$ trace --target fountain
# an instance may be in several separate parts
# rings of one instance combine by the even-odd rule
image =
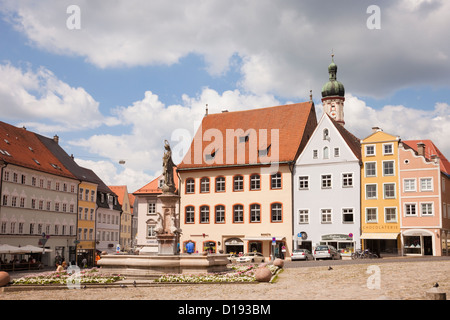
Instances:
[[[179,200],[180,196],[175,193],[176,188],[174,183],[173,170],[174,164],[172,160],[171,149],[167,140],[165,140],[165,149],[163,161],[164,184],[162,187],[162,194],[158,196],[162,203],[162,214],[158,212],[157,223],[155,229],[158,246],[158,255],[102,255],[97,264],[102,271],[112,274],[119,274],[129,278],[155,278],[167,273],[182,273],[197,274],[211,272],[222,272],[227,271],[228,258],[225,254],[181,254],[177,251],[181,232],[179,215],[176,211],[176,204]]]

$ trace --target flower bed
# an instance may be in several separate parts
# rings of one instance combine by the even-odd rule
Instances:
[[[230,272],[213,274],[196,274],[192,275],[178,274],[166,274],[153,281],[158,282],[183,283],[228,283],[251,282],[256,282],[255,276],[255,272],[258,265],[245,265],[241,266],[237,265],[234,265],[230,268],[234,271]],[[276,274],[279,269],[278,267],[271,265],[266,266],[271,270],[272,274]]]
[[[91,284],[95,283],[100,284],[112,283],[124,279],[124,277],[120,276],[107,275],[102,273],[99,273],[97,268],[90,269],[85,269],[74,275],[69,274],[67,271],[61,272],[52,271],[52,272],[41,273],[28,275],[12,281],[12,285],[41,285],[56,284],[63,285],[67,284],[67,281],[78,282],[82,284]]]

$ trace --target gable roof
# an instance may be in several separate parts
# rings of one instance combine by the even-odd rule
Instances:
[[[188,151],[183,160],[178,166],[179,170],[233,166],[267,164],[271,162],[292,162],[298,157],[316,126],[317,122],[313,101],[294,104],[248,110],[244,111],[224,112],[217,114],[209,114],[203,118],[202,123],[195,136]],[[278,142],[278,157],[276,156],[277,146],[271,145],[273,133],[275,143],[277,132],[279,137]],[[266,151],[268,156],[263,156]]]
[[[43,172],[69,178],[76,179],[76,178],[63,164],[40,140],[36,134],[23,128],[19,128],[0,121],[0,160],[12,164]]]
[[[408,140],[406,141],[402,141],[403,143],[404,144],[412,149],[417,153],[418,152],[418,148],[417,144],[420,143],[424,143],[425,145],[425,158],[430,159],[432,155],[435,155],[439,157],[440,169],[442,172],[449,176],[450,174],[450,163],[447,159],[436,146],[431,140]]]
[[[355,136],[347,130],[344,126],[340,124],[327,114],[326,114],[338,131],[343,138],[346,143],[357,158],[361,161],[362,157],[361,148],[361,143],[360,139]]]
[[[132,193],[134,196],[139,195],[162,194],[162,191],[160,187],[159,189],[159,181],[162,175],[161,175],[156,178],[144,186]],[[178,188],[178,179],[176,178],[174,179],[175,187],[175,193],[177,192]],[[176,173],[177,167],[174,166],[173,171],[174,177],[177,177]]]
[[[118,197],[118,201],[120,205],[123,205],[123,202],[125,198],[125,194],[127,193],[127,186],[125,185],[121,186],[108,186],[111,191],[115,193]]]

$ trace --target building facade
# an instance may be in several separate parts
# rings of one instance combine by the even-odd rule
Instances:
[[[375,252],[380,255],[386,254],[401,255],[400,224],[400,220],[399,216],[400,208],[399,176],[398,155],[399,137],[383,132],[380,128],[374,127],[372,134],[361,141],[363,166],[361,172],[361,232],[362,246]]]
[[[447,171],[450,167],[450,163],[430,140],[419,140],[415,141],[403,141],[400,145],[399,152],[401,207],[401,238],[404,255],[430,255],[439,256],[448,254],[448,243],[450,223],[450,217],[448,213],[449,189],[449,177]]]
[[[294,216],[293,220],[294,226],[294,248],[303,248],[312,251],[318,244],[326,244],[331,245],[338,249],[343,256],[350,255],[355,249],[360,247],[360,174],[361,150],[359,140],[350,133],[339,123],[333,120],[328,114],[324,113],[307,145],[297,160],[294,171]]]
[[[162,187],[164,183],[164,177],[161,175],[133,193],[136,199],[135,201],[134,214],[138,216],[136,243],[136,248],[139,250],[140,254],[158,254],[158,244],[155,230],[158,219],[158,213],[163,213],[162,203],[158,196],[162,194]],[[174,193],[178,195],[178,179],[174,179],[176,189]],[[177,202],[175,210],[179,213],[179,205]],[[176,168],[174,168],[174,176],[176,176]]]
[[[317,124],[314,105],[311,101],[297,104],[235,112],[228,112],[206,115],[183,161],[178,167],[180,181],[179,190],[181,197],[180,211],[181,219],[181,251],[185,253],[185,246],[188,241],[194,242],[196,252],[244,253],[256,251],[261,253],[268,259],[274,256],[284,258],[289,257],[292,250],[292,170],[296,159],[306,144]],[[203,141],[214,141],[207,144]]]
[[[0,163],[1,173],[0,230],[0,243],[18,246],[32,245],[41,247],[43,244],[47,250],[41,257],[37,257],[45,265],[54,267],[55,261],[75,261],[75,242],[76,237],[78,180],[41,142],[35,134],[23,128],[18,128],[0,121]],[[40,239],[46,239],[44,244]]]
[[[132,247],[132,215],[130,202],[128,194],[127,186],[109,186],[110,189],[117,195],[119,204],[121,205],[122,209],[120,228],[120,239],[119,243],[121,247],[121,251],[126,252],[131,251]]]

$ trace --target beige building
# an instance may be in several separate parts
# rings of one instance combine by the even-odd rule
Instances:
[[[182,253],[186,251],[185,247],[188,241],[194,242],[196,252],[248,253],[256,251],[262,253],[267,259],[274,255],[278,257],[289,257],[292,249],[292,172],[295,161],[306,144],[317,124],[314,104],[310,102],[243,111],[206,115],[203,120],[182,163],[178,166],[180,202],[180,221],[182,232],[180,243]]]
[[[132,239],[131,235],[132,233],[132,213],[131,208],[127,186],[108,186],[118,197],[118,201],[122,208],[122,213],[120,216],[120,238],[119,242],[122,251],[130,251],[132,248]]]

